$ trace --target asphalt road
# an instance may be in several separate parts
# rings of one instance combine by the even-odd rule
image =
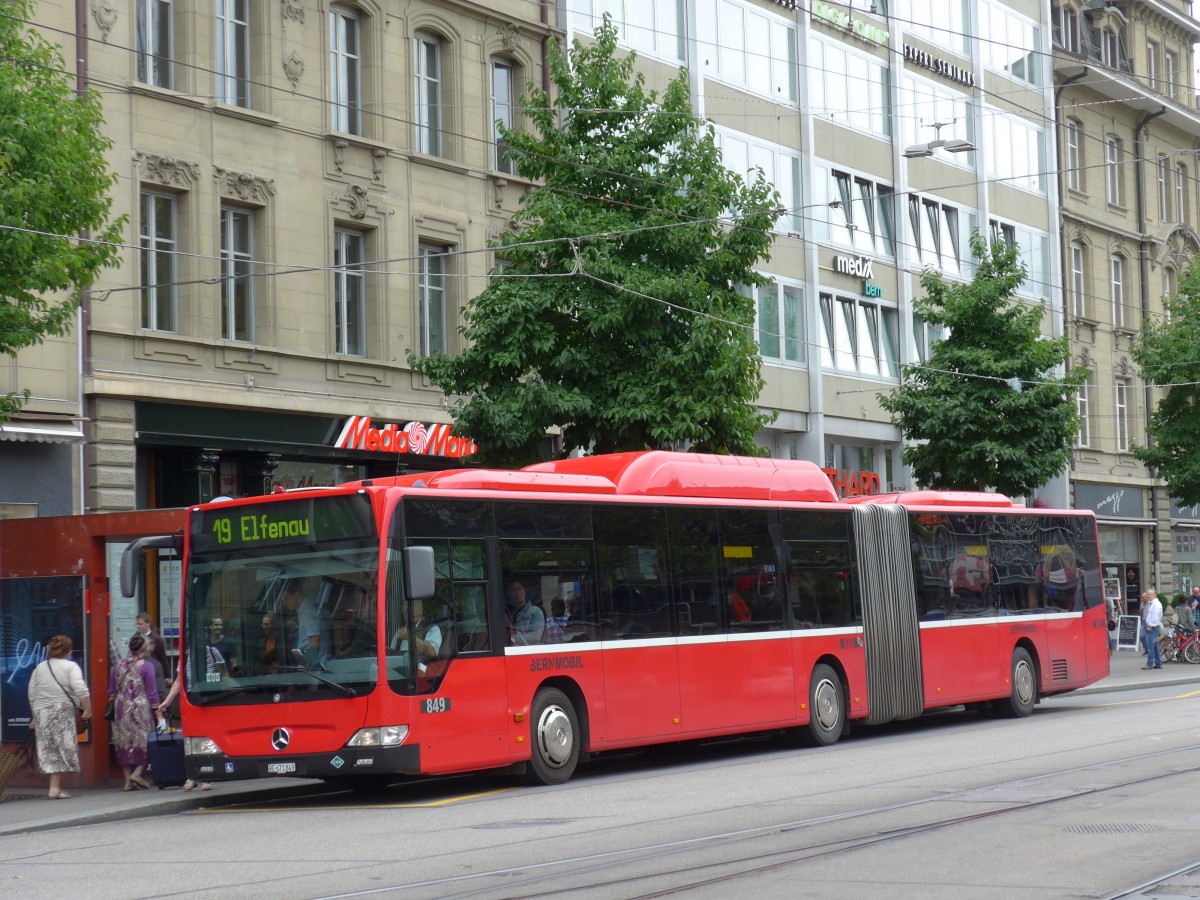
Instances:
[[[1200,694],[1189,685],[1163,685],[1143,690],[1082,695],[1044,702],[1028,720],[985,719],[959,711],[883,728],[861,728],[833,749],[797,749],[778,739],[678,748],[604,759],[561,788],[525,788],[508,779],[474,777],[400,786],[371,797],[319,794],[0,838],[0,885],[14,897],[152,897],[557,897],[628,898],[655,896],[789,898],[1072,898],[1113,896],[1200,863]],[[1173,893],[1200,879],[1176,873]]]

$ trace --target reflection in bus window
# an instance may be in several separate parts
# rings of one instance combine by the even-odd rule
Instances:
[[[734,510],[721,508],[719,515],[722,543],[722,554],[725,571],[724,583],[727,593],[728,630],[732,632],[780,630],[785,627],[783,612],[783,591],[779,576],[780,566],[769,524],[775,513],[764,509]]]
[[[792,619],[789,628],[843,627],[862,620],[853,571],[850,532],[850,513],[845,511],[782,511],[780,515],[782,534],[785,542],[788,603]]]
[[[670,595],[664,583],[667,539],[664,510],[638,506],[597,506],[592,510],[597,563],[599,614],[610,639],[628,639],[669,636],[672,631]],[[566,641],[587,639],[589,625],[581,613],[566,606],[567,620],[561,636]],[[553,627],[547,635],[553,637]]]

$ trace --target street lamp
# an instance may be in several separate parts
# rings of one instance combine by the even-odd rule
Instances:
[[[940,148],[952,153],[972,151],[977,148],[969,141],[958,138],[940,139],[940,128],[954,123],[952,122],[936,122],[931,125],[935,130],[935,135],[939,135],[934,141],[912,145],[904,150],[903,155],[907,158],[920,158],[933,156],[935,150]]]

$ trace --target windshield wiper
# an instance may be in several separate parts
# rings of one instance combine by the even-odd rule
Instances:
[[[307,674],[319,681],[342,691],[353,698],[358,694],[350,687],[319,674],[317,667],[322,671],[329,671],[318,662],[317,666],[313,666],[309,665],[302,652],[299,648],[293,648],[292,655],[299,665],[292,667],[282,667],[289,670],[302,672]]]
[[[257,692],[271,692],[279,690],[277,686],[266,684],[254,684],[256,685],[234,686],[213,694],[208,694],[201,692],[189,692],[198,699],[202,699],[205,704],[222,700],[239,694]]]

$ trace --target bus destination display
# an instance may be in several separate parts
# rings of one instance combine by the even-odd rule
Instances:
[[[347,496],[308,498],[291,503],[257,504],[220,509],[205,510],[194,515],[192,521],[192,552],[204,553],[293,544],[310,544],[318,541],[360,539],[372,536],[374,531],[369,501],[365,496]]]

